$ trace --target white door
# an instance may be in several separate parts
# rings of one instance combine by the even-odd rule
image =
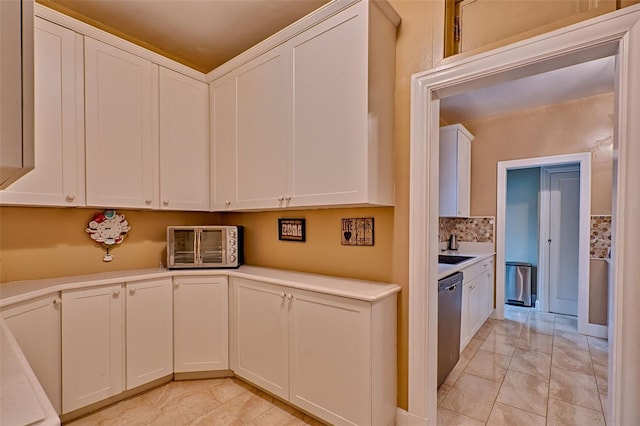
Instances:
[[[88,206],[144,208],[158,207],[158,110],[158,67],[149,61],[85,36],[86,166],[86,202]]]
[[[127,284],[126,309],[126,388],[131,389],[173,373],[173,315],[172,282],[171,277],[162,279],[150,280]]]
[[[62,292],[62,377],[62,408],[64,414],[82,407],[120,393],[124,390],[124,290],[121,284],[85,289],[71,290]]]
[[[165,68],[160,68],[159,76],[160,152],[160,177],[161,209],[203,211],[209,211],[210,182],[209,131],[209,90],[207,84]]]
[[[569,171],[567,172],[554,172],[550,174],[550,213],[549,227],[550,231],[549,240],[549,285],[550,293],[549,300],[550,304],[549,308],[550,312],[578,316],[578,249],[579,235],[580,175],[579,171]]]
[[[2,317],[6,322],[53,406],[59,415],[61,411],[61,345],[60,314],[60,300],[57,293],[4,308],[2,312]]]
[[[211,138],[211,206],[212,210],[228,210],[236,207],[236,140],[237,136],[236,97],[236,84],[234,75],[228,75],[210,84],[210,98],[211,120],[210,126]]]
[[[231,352],[232,370],[238,375],[284,399],[289,399],[289,364],[288,349],[289,345],[288,316],[291,303],[291,291],[285,287],[232,277]]]
[[[226,277],[174,277],[174,373],[225,370],[229,369],[228,354],[228,286]]]

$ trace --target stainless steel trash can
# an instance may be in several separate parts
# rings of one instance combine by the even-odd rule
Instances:
[[[506,262],[505,291],[505,303],[515,305],[532,307],[532,285],[533,267],[531,263],[517,262]]]

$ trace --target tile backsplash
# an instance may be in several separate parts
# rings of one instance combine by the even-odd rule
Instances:
[[[590,257],[597,259],[606,259],[608,251],[611,245],[611,215],[592,215],[590,222]]]
[[[495,239],[495,217],[489,216],[487,217],[470,217],[466,218],[444,217],[439,217],[439,241],[444,242],[448,240],[450,234],[456,234],[459,242],[486,242],[493,243]]]

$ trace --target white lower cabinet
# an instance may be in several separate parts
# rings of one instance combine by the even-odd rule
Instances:
[[[59,295],[57,294],[44,296],[4,308],[1,313],[2,317],[6,322],[39,381],[46,393],[52,405],[58,414],[62,413],[61,406],[61,352],[60,303]]]
[[[174,287],[174,367],[174,373],[223,370],[229,369],[228,342],[228,284],[227,277],[185,277],[173,277]]]
[[[173,373],[173,303],[172,278],[168,278],[149,280],[126,284],[126,390],[131,389]]]
[[[125,298],[123,284],[118,284],[93,288],[62,291],[62,409],[64,414],[87,405],[107,398],[124,391],[124,339],[125,335],[124,320],[124,306]]]
[[[394,424],[396,400],[395,367],[396,363],[395,332],[396,296],[390,296],[375,303],[238,278],[231,278],[231,367],[235,374],[280,397],[331,424],[340,425],[381,425]]]
[[[493,311],[493,295],[494,291],[493,272],[493,257],[479,262],[462,270],[464,278],[462,301],[461,318],[460,351],[462,351],[477,332]]]
[[[172,351],[173,344],[172,329],[172,281],[170,277],[66,291],[62,293],[62,412],[67,413],[168,375],[173,372]]]

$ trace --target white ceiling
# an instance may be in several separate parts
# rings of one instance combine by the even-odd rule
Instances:
[[[125,38],[144,47],[149,48],[203,72],[208,72],[252,46],[265,39],[323,5],[330,0],[36,0],[42,4]]]
[[[610,56],[547,72],[482,88],[441,99],[440,106],[441,116],[446,123],[464,122],[473,119],[485,118],[508,113],[610,92],[614,91],[614,70],[615,62],[614,57]]]

